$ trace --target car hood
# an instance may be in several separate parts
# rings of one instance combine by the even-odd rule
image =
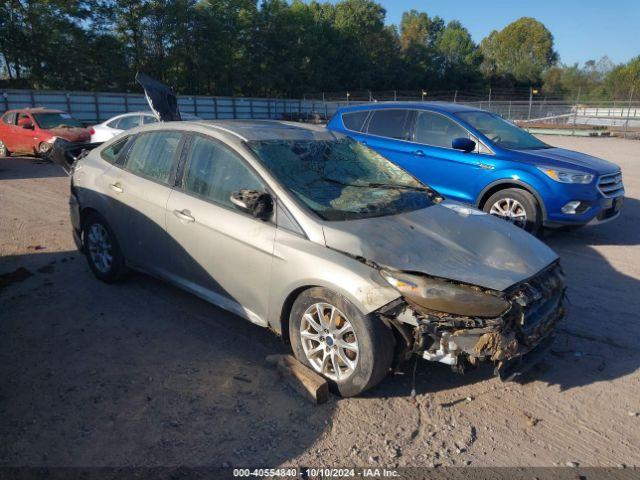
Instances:
[[[47,130],[48,133],[55,137],[64,139],[71,142],[83,142],[88,141],[90,137],[90,133],[86,128],[56,128]]]
[[[328,222],[323,226],[326,244],[330,248],[374,262],[382,267],[411,272],[417,272],[501,291],[536,274],[558,258],[552,250],[533,236],[501,219],[485,214],[481,211],[452,202],[447,202],[422,209],[397,215],[346,221]]]
[[[620,170],[619,166],[611,162],[589,155],[582,153],[560,148],[546,148],[544,149],[519,151],[529,155],[534,162],[541,165],[545,163],[545,159],[553,162],[552,166],[559,166],[560,163],[568,169],[575,166],[589,169],[600,175],[614,173]]]

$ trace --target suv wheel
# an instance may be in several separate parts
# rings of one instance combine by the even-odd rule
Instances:
[[[500,217],[533,234],[537,233],[541,225],[541,214],[539,204],[533,195],[526,190],[514,188],[501,190],[490,196],[483,206],[483,210],[488,213]]]
[[[294,302],[290,316],[290,340],[293,352],[300,361],[328,379],[334,391],[345,397],[356,395],[377,384],[386,376],[392,363],[394,351],[394,337],[390,328],[379,319],[369,315],[363,315],[357,308],[341,295],[324,288],[315,287],[303,292]]]
[[[84,251],[91,270],[98,279],[107,283],[112,283],[122,279],[128,270],[125,264],[124,258],[121,252],[115,236],[105,220],[99,215],[94,213],[88,216],[83,225],[83,235]]]
[[[4,143],[0,140],[0,158],[3,157],[9,157],[11,154]]]

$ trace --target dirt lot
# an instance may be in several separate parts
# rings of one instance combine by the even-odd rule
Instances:
[[[281,383],[273,369],[263,361],[266,354],[285,351],[274,335],[181,291],[141,274],[112,287],[94,280],[82,256],[74,249],[67,212],[68,179],[53,166],[25,158],[0,159],[0,273],[18,272],[0,277],[0,466],[128,466],[132,465],[243,466],[305,465],[310,466],[427,466],[431,465],[514,466],[564,466],[573,461],[583,466],[640,466],[640,169],[640,142],[611,139],[549,137],[547,142],[608,158],[622,165],[628,196],[622,217],[608,225],[547,235],[545,239],[561,256],[568,278],[572,311],[549,359],[521,383],[501,384],[487,367],[461,377],[442,364],[418,363],[416,400],[410,399],[411,375],[394,375],[360,399],[331,399],[325,406],[312,407]]]

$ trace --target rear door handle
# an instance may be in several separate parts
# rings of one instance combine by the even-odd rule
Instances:
[[[424,157],[425,155],[425,153],[421,150],[417,150],[413,152],[415,156]]]
[[[192,216],[190,211],[185,209],[181,210],[174,210],[173,212],[175,216],[181,220],[188,222],[194,222],[195,218]]]
[[[122,193],[124,190],[119,182],[112,184],[109,185],[112,190],[118,193]]]

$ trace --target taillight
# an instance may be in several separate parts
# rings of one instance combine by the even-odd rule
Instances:
[[[92,126],[89,131],[90,135],[94,135],[95,134],[95,130]]]

